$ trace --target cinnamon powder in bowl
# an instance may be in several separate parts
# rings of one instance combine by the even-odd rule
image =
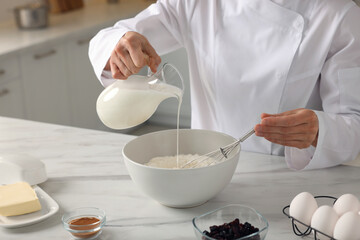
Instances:
[[[78,208],[64,214],[62,218],[63,225],[66,230],[73,235],[74,239],[94,239],[98,237],[102,232],[102,228],[105,224],[106,220],[106,216],[104,211],[100,209],[91,207],[84,208]]]

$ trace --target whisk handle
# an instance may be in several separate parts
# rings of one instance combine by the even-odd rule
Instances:
[[[255,130],[253,129],[247,133],[241,138],[240,137],[239,142],[243,142],[244,141],[253,134],[255,133]]]

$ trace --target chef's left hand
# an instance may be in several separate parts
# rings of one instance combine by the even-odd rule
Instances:
[[[311,145],[316,147],[317,143],[317,139],[319,127],[318,118],[314,111],[307,109],[296,109],[294,110],[288,111],[278,114],[269,114],[265,113],[261,114],[261,123],[256,125],[254,129],[257,136],[263,137],[269,141],[278,144],[291,147],[295,147],[301,149],[309,147]]]

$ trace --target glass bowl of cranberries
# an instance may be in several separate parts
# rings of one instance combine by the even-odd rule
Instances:
[[[261,240],[265,239],[268,229],[268,221],[259,213],[254,209],[250,207],[238,204],[231,204],[206,213],[202,215],[193,218],[192,222],[197,239],[202,240]]]

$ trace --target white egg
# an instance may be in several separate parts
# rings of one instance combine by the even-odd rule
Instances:
[[[290,216],[298,220],[307,225],[310,225],[312,216],[318,207],[318,205],[313,195],[307,192],[303,192],[299,194],[291,201],[289,212]]]
[[[335,211],[332,207],[325,205],[323,205],[318,208],[314,213],[311,220],[311,227],[329,236],[333,236],[333,233],[335,225],[339,218],[338,214]],[[320,235],[321,239],[325,238]]]
[[[340,217],[335,226],[334,231],[334,238],[340,240],[359,240],[360,238],[360,216],[355,212],[347,212]]]
[[[340,216],[349,211],[358,212],[359,210],[359,201],[357,197],[351,194],[344,194],[338,198],[334,204],[334,209],[337,213]]]

